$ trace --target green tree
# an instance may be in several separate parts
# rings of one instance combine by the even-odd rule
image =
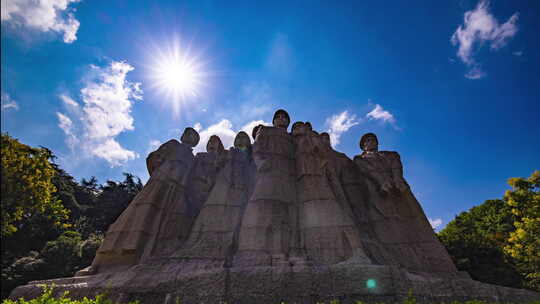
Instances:
[[[489,283],[512,287],[522,287],[523,278],[516,268],[512,260],[507,257],[502,249],[509,235],[514,229],[513,224],[514,218],[510,207],[502,200],[487,200],[482,204],[460,214],[438,233],[438,237],[446,247],[456,266],[460,270],[467,271],[473,279]]]
[[[103,185],[100,188],[94,205],[88,212],[88,217],[92,219],[95,231],[101,233],[105,233],[109,227],[120,215],[142,188],[143,186],[140,179],[129,173],[124,173],[125,180],[121,182],[117,182],[109,180]]]
[[[50,218],[54,219],[54,224],[60,226],[64,224],[68,217],[68,211],[53,194],[57,190],[52,181],[55,171],[50,161],[52,154],[47,148],[33,148],[23,144],[6,134],[1,134],[1,212],[2,216],[1,231],[2,238],[10,235],[17,231],[26,220],[36,214],[43,214]]]
[[[1,188],[2,226],[1,251],[2,281],[1,298],[7,297],[13,288],[32,280],[41,280],[64,276],[72,276],[78,270],[91,264],[95,254],[103,239],[103,234],[111,223],[116,219],[142,187],[141,180],[129,173],[124,173],[125,179],[121,182],[109,181],[104,185],[99,185],[96,178],[84,179],[79,183],[68,173],[54,163],[54,154],[46,148],[33,148],[23,144],[6,134],[2,134],[2,183]]]
[[[540,291],[540,171],[536,171],[528,178],[513,178],[509,179],[508,184],[514,189],[506,191],[504,198],[514,217],[514,223],[515,230],[510,232],[507,244],[504,248],[504,251],[515,259],[519,269],[525,276],[526,280],[526,286]]]

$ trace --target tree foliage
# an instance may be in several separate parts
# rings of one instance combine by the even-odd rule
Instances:
[[[12,289],[31,280],[40,280],[72,275],[79,270],[90,265],[109,225],[113,223],[142,187],[141,180],[129,173],[124,173],[124,180],[120,182],[108,181],[101,186],[95,177],[78,181],[54,163],[55,157],[51,151],[45,148],[33,148],[20,143],[7,135],[2,134],[2,218],[7,220],[2,222],[2,244],[1,248],[2,278],[2,298],[7,297]]]
[[[124,173],[125,178],[123,182],[108,181],[103,185],[99,187],[99,194],[97,195],[95,204],[88,210],[88,216],[92,219],[94,229],[99,232],[105,233],[108,228],[108,226],[116,220],[133,199],[137,193],[141,190],[143,186],[140,180],[133,175],[128,173]]]
[[[540,291],[540,171],[536,171],[528,178],[511,178],[508,182],[513,189],[506,192],[504,198],[509,206],[514,217],[514,223],[515,230],[510,233],[506,246],[504,246],[504,251],[515,259],[519,269],[525,276],[527,281],[526,286]]]
[[[456,266],[460,270],[467,271],[473,279],[485,282],[512,287],[522,287],[522,278],[515,266],[505,255],[502,248],[509,234],[513,229],[513,218],[509,206],[502,200],[487,200],[482,204],[460,214],[445,227],[438,235],[440,240],[446,247]]]
[[[511,178],[508,182],[512,189],[507,191],[502,199],[488,200],[482,204],[460,214],[445,227],[438,235],[440,240],[444,244],[459,270],[467,270],[474,279],[490,283],[512,287],[526,287],[540,291],[540,171],[535,171],[530,178]]]
[[[1,236],[6,237],[16,232],[27,219],[37,214],[45,215],[49,218],[54,219],[54,224],[58,226],[62,225],[68,217],[68,211],[53,194],[57,190],[52,181],[55,171],[50,162],[52,155],[48,149],[42,148],[33,148],[23,144],[6,134],[1,134],[1,211],[2,217]]]

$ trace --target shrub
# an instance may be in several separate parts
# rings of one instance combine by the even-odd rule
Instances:
[[[114,302],[108,298],[106,294],[98,294],[94,299],[85,297],[79,300],[68,298],[69,292],[64,292],[60,297],[56,298],[53,296],[53,292],[54,286],[48,286],[44,285],[43,289],[43,293],[40,297],[30,300],[26,300],[21,298],[15,301],[8,299],[4,300],[1,304],[114,304]],[[134,301],[127,304],[138,304],[138,301]]]

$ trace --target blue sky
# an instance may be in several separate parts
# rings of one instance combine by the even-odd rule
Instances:
[[[310,121],[318,131],[330,131],[335,148],[352,157],[359,153],[358,142],[363,133],[373,132],[379,135],[380,150],[395,150],[401,154],[406,178],[430,219],[443,226],[457,214],[488,199],[500,198],[507,188],[506,178],[527,175],[540,168],[538,135],[540,130],[540,34],[539,2],[535,1],[361,1],[344,1],[340,3],[305,1],[236,2],[228,1],[105,1],[41,0],[39,6],[29,0],[2,0],[1,57],[2,131],[32,146],[45,146],[54,151],[61,166],[77,178],[96,176],[100,182],[122,179],[122,172],[134,173],[146,181],[145,156],[161,143],[178,136],[185,126],[196,126],[203,137],[198,149],[203,149],[210,134],[218,134],[229,147],[235,133],[259,122],[269,122],[276,108],[285,108],[294,121]],[[174,51],[190,66],[193,87],[176,95],[159,81]]]

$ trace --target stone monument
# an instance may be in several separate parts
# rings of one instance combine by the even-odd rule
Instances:
[[[186,128],[179,142],[171,139],[149,155],[146,161],[150,178],[141,191],[108,230],[92,264],[74,277],[31,282],[12,291],[11,298],[33,298],[41,293],[40,284],[55,284],[57,293],[67,290],[75,297],[91,296],[105,291],[119,303],[138,300],[142,303],[281,303],[314,303],[338,299],[341,303],[370,302],[398,303],[410,292],[422,303],[476,299],[492,301],[519,301],[540,300],[539,293],[476,282],[465,273],[457,270],[445,249],[437,239],[421,207],[403,176],[403,169],[398,152],[378,151],[378,137],[371,132],[362,136],[360,142],[362,153],[351,159],[331,147],[329,134],[315,132],[309,122],[295,122],[289,132],[290,116],[284,109],[274,113],[272,126],[256,126],[252,133],[254,144],[245,132],[238,132],[232,148],[225,150],[218,136],[211,136],[204,151],[193,155],[192,148],[198,144],[200,135],[192,128]]]

